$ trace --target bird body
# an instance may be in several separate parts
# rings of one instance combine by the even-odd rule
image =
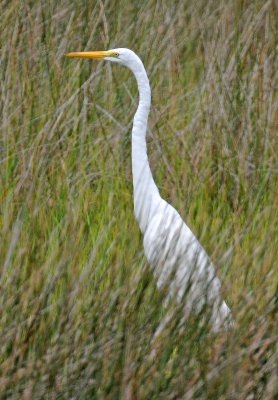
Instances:
[[[146,257],[154,272],[159,287],[169,284],[170,295],[180,300],[186,295],[185,315],[189,315],[192,310],[199,312],[205,304],[209,304],[212,309],[211,322],[214,330],[219,330],[222,325],[227,326],[231,319],[230,309],[221,297],[221,286],[216,274],[215,268],[207,254],[195,236],[175,209],[162,198],[152,176],[147,155],[146,136],[147,124],[151,101],[151,91],[146,71],[140,58],[132,51],[128,49],[121,48],[100,52],[92,52],[70,53],[66,56],[88,58],[101,58],[124,65],[132,71],[137,81],[139,93],[139,104],[133,120],[132,137],[132,167],[134,198],[134,212],[144,238],[143,243]]]

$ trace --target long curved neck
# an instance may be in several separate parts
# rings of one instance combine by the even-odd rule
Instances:
[[[134,117],[132,133],[132,170],[133,178],[134,200],[134,207],[135,215],[141,230],[144,233],[147,227],[148,222],[155,212],[156,212],[160,197],[158,189],[153,179],[149,164],[147,153],[146,136],[147,124],[151,101],[151,92],[148,78],[146,72],[142,63],[133,71],[137,81],[139,93],[139,104]]]

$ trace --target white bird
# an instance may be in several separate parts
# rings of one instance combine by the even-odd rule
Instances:
[[[185,315],[188,316],[192,310],[198,313],[207,303],[211,308],[211,316],[210,320],[214,331],[218,331],[222,327],[228,327],[231,321],[231,312],[226,303],[222,300],[220,291],[221,287],[220,282],[216,275],[215,267],[195,236],[175,209],[162,198],[152,176],[147,155],[146,136],[147,124],[151,101],[151,91],[146,71],[140,58],[131,50],[124,48],[119,48],[106,51],[82,52],[69,53],[65,56],[95,59],[102,59],[128,67],[133,73],[137,81],[139,93],[139,104],[133,120],[132,137],[132,165],[134,200],[134,212],[144,238],[143,242],[145,254],[149,263],[153,268],[158,287],[169,285],[170,295],[175,296],[179,299],[186,298]]]

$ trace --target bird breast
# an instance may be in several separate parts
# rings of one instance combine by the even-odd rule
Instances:
[[[220,287],[220,283],[218,279],[215,275],[215,269],[208,256],[192,232],[182,219],[176,210],[170,205],[166,203],[164,210],[155,214],[149,222],[144,238],[144,246],[145,254],[149,262],[153,269],[158,281],[158,288],[168,284],[171,294],[177,293],[177,298],[181,299],[185,292],[188,291],[188,296],[187,303],[203,305],[205,300],[213,301],[219,295]]]

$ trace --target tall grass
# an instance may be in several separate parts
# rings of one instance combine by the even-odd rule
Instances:
[[[1,181],[0,240],[1,271],[0,286],[0,399],[274,399],[276,394],[275,343],[277,339],[277,268],[277,149],[277,1],[176,0],[171,2],[150,0],[131,2],[121,0],[75,1],[27,1],[1,1],[0,104],[0,177]],[[62,55],[69,51],[103,49],[129,46],[142,57],[150,78],[153,96],[148,135],[148,152],[153,173],[162,195],[176,207],[211,256],[223,284],[223,295],[233,312],[237,325],[233,331],[213,336],[196,316],[181,325],[182,307],[171,303],[167,310],[162,306],[164,293],[157,290],[154,278],[144,258],[139,229],[133,215],[130,143],[131,124],[137,101],[136,83],[129,70],[102,62],[68,60]],[[167,311],[173,316],[161,331],[160,323]]]

